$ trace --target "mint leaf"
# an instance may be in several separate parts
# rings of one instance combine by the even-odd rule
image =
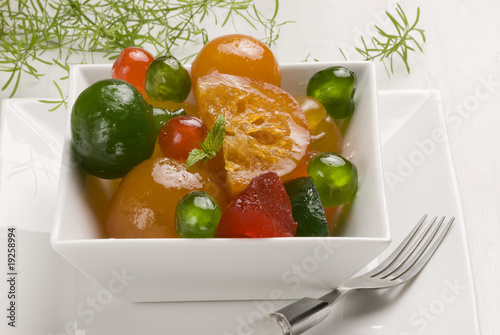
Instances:
[[[208,134],[203,144],[203,147],[206,147],[208,151],[214,152],[213,156],[215,156],[220,149],[222,145],[224,139],[225,131],[225,120],[222,114],[219,114],[212,128]]]
[[[216,156],[222,146],[224,140],[225,130],[225,120],[222,114],[219,114],[212,128],[207,135],[203,143],[200,142],[200,149],[193,149],[190,153],[186,162],[186,169],[188,169],[196,163],[201,160],[206,159],[210,159]]]
[[[203,151],[198,149],[193,149],[190,153],[187,159],[186,164],[186,170],[187,170],[196,163],[200,160],[207,158],[208,158],[207,154]]]

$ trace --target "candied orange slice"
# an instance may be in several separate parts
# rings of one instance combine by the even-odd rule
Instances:
[[[200,116],[208,128],[212,127],[218,114],[222,114],[226,120],[226,132],[221,154],[210,162],[211,167],[218,181],[225,190],[230,199],[242,191],[251,181],[255,177],[269,171],[274,171],[285,181],[289,180],[305,156],[309,143],[309,131],[307,122],[299,104],[289,93],[275,86],[262,81],[248,78],[218,73],[213,73],[199,78],[196,87],[196,97]]]

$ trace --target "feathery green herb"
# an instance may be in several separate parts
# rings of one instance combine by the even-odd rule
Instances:
[[[421,52],[424,52],[415,36],[420,36],[422,44],[426,42],[424,30],[417,28],[420,16],[420,10],[418,7],[415,22],[411,26],[407,17],[401,6],[397,4],[396,11],[399,17],[398,19],[386,11],[386,14],[396,29],[396,33],[388,33],[382,30],[379,26],[375,25],[379,37],[371,37],[369,44],[361,36],[362,48],[356,47],[356,51],[366,60],[371,61],[377,59],[383,63],[387,73],[390,76],[389,70],[386,63],[387,59],[390,64],[390,72],[394,74],[393,61],[395,55],[399,55],[406,67],[407,72],[410,73],[410,67],[408,61],[408,55],[409,51],[415,51],[417,47]],[[348,60],[341,48],[340,51],[346,60]]]
[[[25,0],[21,1],[7,0],[0,0],[0,71],[6,73],[8,77],[3,86],[2,91],[10,89],[10,97],[14,96],[19,87],[21,77],[27,75],[38,79],[44,75],[47,67],[57,66],[68,72],[70,63],[92,63],[98,58],[115,59],[124,48],[130,46],[139,46],[157,54],[171,54],[176,47],[181,52],[194,44],[207,42],[209,38],[208,33],[202,23],[209,17],[218,25],[217,16],[223,16],[221,27],[230,22],[235,26],[235,18],[241,18],[252,27],[256,29],[263,28],[268,45],[274,43],[279,36],[279,27],[287,22],[277,23],[276,18],[279,6],[279,0],[275,0],[275,11],[269,20],[262,14],[251,0],[102,0],[98,1],[84,0]],[[59,81],[68,78],[65,76],[54,82],[61,96],[61,101],[44,101],[62,105],[67,103]],[[185,63],[196,54],[190,54],[181,59]]]

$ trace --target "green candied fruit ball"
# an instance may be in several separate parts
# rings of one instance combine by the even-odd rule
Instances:
[[[331,116],[336,119],[342,119],[348,117],[353,113],[355,106],[353,98],[356,90],[357,82],[356,75],[350,70],[341,66],[335,66],[324,69],[318,72],[311,77],[307,86],[307,95],[318,99],[323,105]]]
[[[147,69],[145,83],[145,91],[150,98],[160,101],[165,101],[184,102],[190,93],[191,87],[191,82],[189,73],[175,57],[171,56],[160,56],[153,61]]]
[[[175,219],[175,226],[177,234],[181,237],[186,238],[210,238],[215,236],[216,231],[221,215],[221,210],[215,198],[209,194],[201,191],[193,191],[188,194],[179,200],[176,208]]]
[[[320,195],[321,201],[324,207],[333,207],[352,202],[357,190],[358,180],[358,176],[356,166],[349,161],[338,154],[330,152],[323,152],[313,157],[309,162],[307,168],[308,174],[312,177]]]
[[[154,126],[152,107],[144,99],[140,92],[133,86],[127,82],[115,79],[107,79],[96,82],[82,91],[74,103],[71,116],[72,151],[74,158],[81,168],[87,172],[100,178],[109,179],[121,178],[134,167],[151,156],[154,150],[157,137]]]

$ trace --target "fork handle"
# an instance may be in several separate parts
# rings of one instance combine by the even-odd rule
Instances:
[[[252,335],[291,335],[291,331],[290,324],[280,315],[274,313],[264,316],[251,324],[251,332],[245,334]]]
[[[309,298],[305,297],[285,307],[258,320],[253,326],[254,331],[249,334],[254,335],[295,335],[300,334],[324,320],[329,315],[330,311],[328,302],[316,299]]]
[[[306,297],[299,300],[283,308],[260,319],[253,325],[252,332],[248,335],[297,335],[302,333],[323,321],[330,314],[330,306],[345,296],[351,290],[341,287],[325,295],[319,299],[315,299]]]

